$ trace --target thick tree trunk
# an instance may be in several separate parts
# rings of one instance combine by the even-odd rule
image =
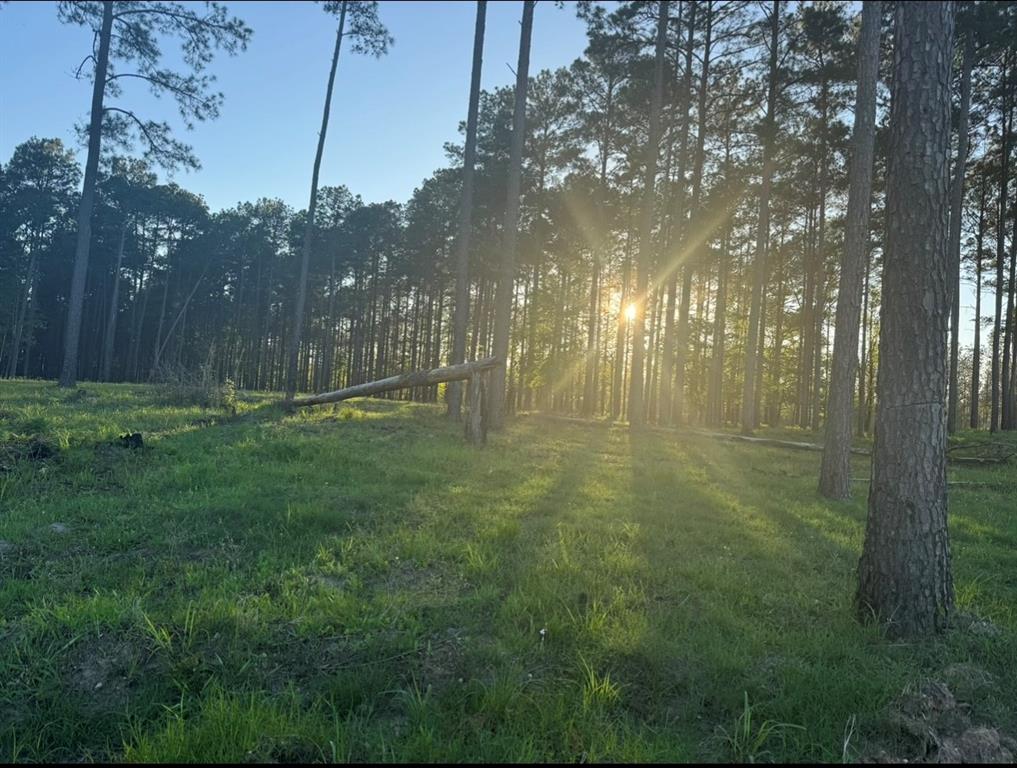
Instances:
[[[297,294],[293,317],[287,370],[286,399],[292,401],[298,385],[298,359],[305,322],[305,312],[309,266],[315,231],[315,219],[319,174],[327,131],[334,83],[344,31],[348,0],[344,0],[341,6],[339,22],[326,93],[321,125],[313,168],[309,203],[302,247],[301,264],[297,288]]]
[[[959,376],[958,372],[959,352],[960,286],[960,254],[961,222],[963,210],[964,180],[968,146],[968,122],[971,94],[971,77],[974,55],[974,43],[969,34],[965,39],[961,81],[961,99],[957,130],[958,138],[958,147],[951,193],[949,245],[951,304],[951,319],[947,425],[948,433],[956,432],[957,425],[959,394]]]
[[[947,328],[950,292],[947,246],[949,191],[950,93],[954,10],[952,2],[897,3],[887,196],[887,239],[884,265],[876,426],[865,541],[859,566],[858,609],[862,618],[874,617],[885,623],[891,636],[923,635],[944,629],[954,604],[947,524],[946,445]]]
[[[852,397],[857,366],[859,325],[864,277],[870,243],[869,226],[875,130],[875,101],[879,62],[881,0],[867,0],[863,6],[858,58],[859,63],[851,164],[849,172],[849,193],[845,242],[838,293],[834,346],[823,458],[818,488],[826,498],[841,499],[851,496],[850,451],[852,436]]]
[[[778,47],[780,0],[774,0],[770,18],[770,53],[766,115],[763,130],[763,163],[760,193],[755,256],[753,267],[753,279],[746,346],[742,404],[742,432],[749,435],[753,432],[757,417],[755,410],[756,397],[754,391],[758,364],[756,339],[758,339],[762,299],[765,276],[765,264],[768,247],[770,219],[769,203],[772,183],[776,101],[777,95],[778,61]]]
[[[639,428],[645,423],[644,391],[645,325],[645,315],[649,277],[652,261],[652,236],[655,195],[655,184],[660,137],[660,116],[662,100],[664,63],[668,9],[668,0],[660,0],[658,7],[657,32],[656,36],[654,81],[650,107],[648,138],[645,151],[643,200],[641,216],[635,309],[635,317],[633,321],[633,346],[631,380],[629,396],[629,420],[631,428]]]
[[[516,72],[515,101],[500,269],[495,294],[495,311],[493,347],[494,356],[500,361],[500,367],[492,373],[488,395],[489,429],[500,430],[504,424],[508,367],[508,357],[519,219],[522,159],[525,131],[529,62],[535,0],[524,0],[518,60]]]
[[[104,0],[94,78],[89,127],[88,150],[81,198],[77,220],[77,238],[71,285],[68,300],[68,310],[64,342],[64,354],[59,386],[68,388],[76,385],[83,306],[91,237],[91,220],[96,194],[96,183],[101,147],[101,129],[104,110],[103,101],[107,75],[114,7],[113,0]]]
[[[469,298],[469,254],[472,229],[472,211],[479,98],[486,16],[487,0],[478,0],[476,17],[471,80],[465,142],[463,175],[456,256],[455,300],[453,325],[452,364],[465,362]],[[446,391],[448,415],[452,420],[459,420],[461,415],[462,389],[459,381],[450,383]]]

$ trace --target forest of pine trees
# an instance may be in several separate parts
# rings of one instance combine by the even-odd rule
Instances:
[[[409,200],[366,204],[338,178],[312,185],[313,220],[278,199],[260,199],[215,212],[183,185],[160,182],[160,168],[188,163],[185,148],[138,120],[143,156],[134,156],[112,137],[138,119],[124,107],[111,112],[98,153],[80,309],[80,344],[72,379],[146,382],[206,370],[243,388],[285,390],[291,361],[297,391],[321,391],[496,353],[500,327],[507,327],[506,410],[538,410],[661,424],[822,427],[826,423],[849,197],[861,14],[846,3],[675,1],[541,6],[537,14],[578,13],[588,28],[588,48],[570,67],[520,75],[520,85],[479,92],[468,215],[462,216],[464,146],[448,144],[446,165],[421,182]],[[955,257],[950,289],[965,313],[953,312],[954,361],[949,370],[950,428],[1017,429],[1017,336],[1014,332],[1017,259],[1014,117],[1017,106],[1017,3],[957,3],[953,45],[950,236]],[[0,376],[57,379],[65,360],[85,168],[61,140],[39,136],[20,143],[0,168]],[[873,14],[880,25],[870,215],[859,243],[857,365],[851,366],[852,430],[867,434],[873,426],[879,347],[895,3]],[[384,54],[388,36],[369,2],[347,52]],[[461,349],[455,353],[459,245],[467,236]],[[524,125],[517,217],[512,210],[513,125]],[[211,45],[234,53],[246,35],[241,23]],[[201,89],[201,75],[184,73],[169,84],[176,90]],[[439,389],[432,387],[401,395],[436,402]],[[296,307],[307,256],[305,308]],[[207,105],[192,107],[198,120],[215,117]],[[101,18],[69,18],[64,21],[100,25]],[[515,108],[517,92],[525,95],[524,115]],[[329,8],[339,23],[346,2]],[[334,90],[344,89],[341,65]]]

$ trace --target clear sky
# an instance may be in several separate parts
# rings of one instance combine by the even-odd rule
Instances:
[[[342,52],[321,177],[323,184],[344,184],[368,203],[392,199],[404,203],[421,180],[446,163],[442,144],[458,138],[457,125],[466,115],[476,5],[468,0],[382,0],[380,14],[396,43],[381,60]],[[297,208],[306,207],[312,164],[335,32],[335,21],[312,2],[226,2],[255,31],[247,51],[233,58],[219,55],[211,67],[226,98],[220,119],[176,134],[192,145],[203,166],[199,172],[178,173],[175,178],[186,189],[203,195],[213,210],[262,197],[278,197]],[[6,161],[17,144],[32,136],[61,138],[83,158],[72,125],[87,118],[91,85],[72,73],[89,50],[90,34],[83,28],[59,23],[54,2],[20,2],[6,4],[0,12],[0,161]],[[541,0],[536,7],[530,72],[570,64],[586,48],[585,27],[576,17],[574,2],[559,10],[550,0]],[[521,0],[491,0],[488,7],[482,86],[487,89],[515,83]],[[144,88],[134,84],[122,99],[145,115],[179,125],[172,101],[153,99]],[[962,289],[962,345],[971,342],[974,295],[967,282]]]
[[[321,175],[323,184],[344,184],[367,201],[407,200],[415,187],[435,169],[446,163],[442,144],[458,138],[457,127],[466,113],[476,6],[468,0],[421,1],[382,0],[379,14],[396,41],[388,55],[378,60],[342,51]],[[185,188],[203,195],[213,210],[261,197],[278,197],[297,207],[306,207],[313,159],[335,33],[335,19],[311,2],[226,2],[254,31],[248,50],[233,58],[220,54],[210,68],[226,101],[219,120],[196,124],[194,132],[178,131],[177,136],[192,145],[203,166],[199,172],[179,172],[175,178]],[[72,125],[87,118],[91,84],[74,78],[74,70],[89,50],[91,37],[85,28],[59,23],[54,2],[13,2],[0,10],[0,162],[7,160],[15,146],[31,136],[59,137],[85,157],[75,138]],[[570,64],[585,48],[585,29],[571,2],[562,10],[545,0],[536,6],[530,71]],[[489,1],[482,86],[487,89],[514,83],[522,2],[518,0]],[[179,125],[173,101],[154,99],[140,83],[132,83],[122,99],[149,117]]]

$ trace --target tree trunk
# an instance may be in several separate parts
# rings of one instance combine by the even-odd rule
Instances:
[[[313,168],[309,203],[302,248],[301,264],[294,315],[288,362],[286,392],[286,400],[292,400],[297,388],[298,357],[305,323],[305,311],[309,265],[314,236],[319,173],[327,131],[333,88],[344,30],[347,7],[347,0],[343,0],[341,7],[340,17],[327,87],[320,131]]]
[[[676,374],[674,416],[675,423],[684,423],[686,419],[686,372],[690,331],[689,326],[692,277],[703,259],[702,252],[711,239],[713,225],[703,221],[701,200],[703,171],[705,156],[705,138],[707,127],[707,96],[710,66],[713,15],[712,0],[708,0],[705,9],[706,26],[704,32],[702,67],[698,100],[698,117],[696,151],[694,163],[688,228],[683,241],[683,250],[686,260],[683,276],[675,357]]]
[[[954,10],[952,2],[897,3],[887,191],[887,240],[884,264],[876,425],[865,541],[859,566],[858,609],[863,619],[872,616],[887,625],[890,636],[924,635],[944,629],[952,612],[954,600],[947,524],[945,407],[947,376],[947,328],[950,293],[947,243],[949,194],[950,94]]]
[[[456,256],[455,304],[454,310],[452,364],[465,362],[469,296],[469,253],[472,230],[472,210],[479,98],[486,16],[486,0],[478,0],[477,4],[471,82],[468,109],[464,156],[464,164]],[[459,381],[450,383],[446,391],[448,415],[451,419],[458,421],[461,415],[462,389]]]
[[[113,277],[113,286],[110,304],[110,310],[107,321],[100,379],[104,381],[111,381],[112,364],[115,342],[116,324],[118,309],[120,278],[120,273],[123,257],[127,224],[126,220],[122,225],[117,254],[117,259]]]
[[[655,184],[660,136],[660,115],[662,102],[663,78],[668,9],[668,0],[659,0],[655,52],[655,64],[654,81],[650,107],[648,138],[645,153],[644,184],[641,217],[636,295],[634,303],[632,371],[629,398],[629,421],[632,428],[640,428],[645,421],[644,396],[645,316],[648,281],[652,260],[652,234],[655,194]]]
[[[981,182],[979,201],[979,220],[976,235],[975,268],[976,272],[974,334],[972,369],[970,418],[969,425],[971,429],[978,429],[980,420],[979,407],[980,403],[981,329],[982,260],[985,226],[985,212],[987,184],[984,175]]]
[[[869,232],[872,172],[875,132],[875,108],[879,61],[881,0],[867,0],[863,5],[859,50],[858,84],[856,100],[845,242],[838,293],[833,357],[827,413],[824,450],[818,489],[826,498],[843,499],[851,495],[850,468],[850,449],[852,438],[852,397],[858,359],[859,322],[865,271],[870,243]]]
[[[113,17],[113,0],[104,0],[102,21],[99,36],[99,46],[96,62],[90,115],[88,149],[82,192],[77,221],[77,237],[64,340],[64,355],[59,386],[69,388],[76,385],[83,304],[90,248],[91,228],[91,219],[96,193],[96,181],[100,157],[104,91],[106,83]]]
[[[742,404],[742,432],[749,435],[753,432],[756,421],[755,404],[756,400],[754,391],[758,361],[756,340],[758,339],[762,299],[765,276],[765,263],[768,246],[770,213],[769,208],[773,169],[773,152],[778,69],[778,47],[780,0],[774,0],[770,20],[771,31],[767,105],[763,134],[763,162],[755,258],[753,268],[753,280],[746,346]]]
[[[968,144],[968,121],[971,93],[971,77],[974,55],[974,46],[971,35],[965,37],[961,84],[961,99],[957,130],[958,138],[958,148],[951,193],[949,245],[951,302],[951,316],[947,425],[948,433],[956,432],[959,395],[959,378],[958,369],[959,347],[960,287],[960,252],[961,222],[963,210],[964,181]]]
[[[530,51],[535,0],[524,0],[516,78],[514,111],[501,260],[495,295],[495,310],[493,352],[501,364],[490,376],[490,388],[488,392],[489,428],[495,430],[501,429],[504,423],[508,366],[508,355],[519,219],[522,158],[525,133],[526,104]]]
[[[1000,162],[1000,178],[996,233],[996,266],[995,311],[992,345],[990,432],[997,432],[1000,427],[1001,386],[1000,363],[1000,348],[1002,332],[1005,252],[1005,221],[1007,209],[1009,147],[1008,143],[1010,127],[1007,122],[1009,111],[1009,77],[1010,56],[1005,55],[1002,68],[1002,127]]]

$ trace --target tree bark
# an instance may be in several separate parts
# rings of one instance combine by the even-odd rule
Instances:
[[[641,216],[636,295],[634,304],[632,365],[629,398],[629,423],[632,428],[640,428],[645,422],[644,396],[645,316],[648,283],[652,260],[652,234],[655,193],[655,184],[660,137],[660,116],[662,101],[663,78],[668,9],[668,0],[659,0],[655,51],[654,81],[650,107],[648,138],[645,151],[643,200]]]
[[[116,324],[119,298],[120,272],[122,264],[127,226],[126,220],[122,226],[117,253],[117,259],[113,277],[113,286],[110,304],[110,309],[107,321],[100,379],[104,381],[111,381],[112,362],[115,344]]]
[[[492,373],[488,392],[489,428],[495,430],[501,429],[504,423],[508,366],[508,352],[512,310],[513,286],[515,274],[519,218],[522,158],[525,133],[526,101],[531,41],[535,0],[524,0],[516,78],[514,112],[500,269],[495,294],[495,310],[493,344],[494,356],[500,361],[500,367]]]
[[[884,264],[876,427],[864,548],[859,565],[858,610],[863,618],[871,616],[886,624],[891,637],[925,635],[945,628],[953,609],[954,597],[947,525],[946,446],[947,323],[950,294],[947,244],[949,192],[950,93],[954,10],[952,2],[897,3],[887,194],[887,240]]]
[[[94,78],[90,117],[88,150],[82,192],[77,221],[77,237],[64,340],[64,355],[59,383],[60,387],[70,388],[76,385],[83,304],[90,248],[91,230],[91,220],[96,194],[96,183],[101,146],[101,129],[104,110],[103,103],[107,74],[113,17],[113,0],[104,0]]]
[[[496,367],[498,363],[497,358],[486,358],[482,360],[428,370],[422,370],[355,385],[336,391],[297,398],[290,401],[294,407],[300,407],[339,402],[350,398],[379,394],[400,389],[429,386],[444,382],[465,380]]]
[[[472,229],[472,211],[479,98],[486,16],[487,0],[478,0],[476,17],[471,80],[465,141],[463,174],[456,257],[455,301],[453,327],[452,364],[465,362],[469,298],[469,254]],[[446,391],[448,416],[457,422],[461,416],[462,389],[460,382],[451,382]]]
[[[996,266],[995,311],[992,342],[990,431],[994,433],[1000,429],[1001,394],[1000,349],[1002,332],[1005,254],[1005,229],[1004,222],[1006,217],[1008,192],[1009,133],[1010,129],[1007,118],[1009,113],[1009,77],[1010,57],[1008,53],[1004,58],[1002,69],[1001,96],[1002,100],[1000,168],[1000,178],[996,233]]]
[[[878,77],[881,9],[881,0],[867,0],[863,5],[858,57],[858,81],[853,132],[853,147],[849,178],[849,193],[845,242],[838,293],[835,335],[823,457],[818,488],[826,498],[841,499],[851,496],[850,449],[852,437],[852,397],[858,359],[859,326],[864,276],[870,244],[869,226],[875,130],[876,85]]]
[[[770,52],[767,107],[763,131],[763,162],[753,279],[746,346],[742,404],[742,433],[748,435],[753,432],[757,417],[755,410],[755,384],[758,361],[756,340],[758,340],[762,299],[765,277],[765,264],[768,247],[770,215],[769,207],[773,170],[773,152],[778,69],[778,47],[780,0],[774,0],[770,20]]]
[[[983,265],[982,261],[985,226],[986,222],[985,213],[987,184],[984,175],[981,181],[979,201],[979,219],[976,234],[975,269],[976,273],[974,333],[969,425],[971,429],[978,429],[980,425],[980,400],[981,332],[981,311],[982,273]]]
[[[297,297],[294,311],[287,371],[286,398],[291,401],[297,389],[298,358],[305,321],[305,311],[309,265],[314,236],[319,173],[327,131],[334,83],[344,31],[348,2],[344,0],[341,6],[339,22],[326,93],[321,125],[313,168],[309,204],[302,248],[301,264],[297,290]]]
[[[951,302],[950,359],[948,394],[947,427],[949,433],[955,433],[957,426],[959,395],[959,376],[958,372],[959,352],[960,284],[960,254],[961,222],[963,211],[964,181],[968,147],[968,122],[971,94],[971,77],[974,55],[974,45],[971,36],[965,36],[961,81],[961,98],[957,129],[958,139],[958,148],[951,193],[949,254]]]

